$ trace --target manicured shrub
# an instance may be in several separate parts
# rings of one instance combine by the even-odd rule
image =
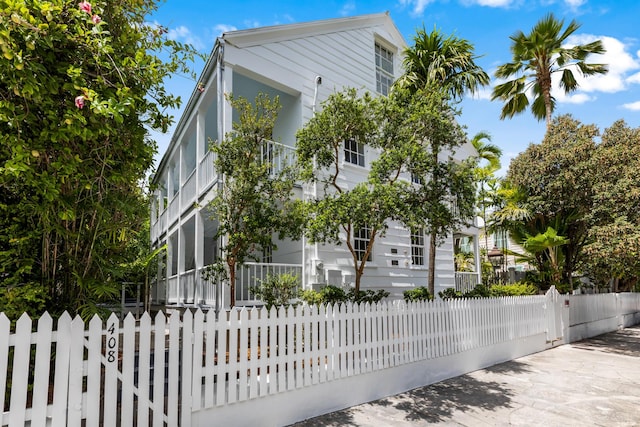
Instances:
[[[423,301],[428,301],[433,299],[433,295],[432,297],[427,287],[422,286],[416,288],[404,291],[403,294],[404,299],[406,302]]]
[[[255,296],[263,301],[268,310],[273,306],[289,305],[291,300],[298,298],[299,292],[300,278],[296,275],[286,273],[278,275],[268,275],[265,279],[260,281],[260,286],[251,287],[251,291]]]
[[[500,297],[501,296],[512,296],[535,295],[538,293],[538,288],[534,285],[529,283],[523,282],[515,282],[517,283],[502,285],[496,285],[491,287],[490,291],[492,296]]]

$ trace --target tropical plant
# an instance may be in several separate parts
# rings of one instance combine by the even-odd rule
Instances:
[[[414,45],[405,49],[405,58],[404,62],[405,74],[397,81],[397,86],[407,88],[414,93],[419,90],[434,90],[438,88],[448,95],[449,100],[455,101],[461,100],[465,93],[469,92],[473,93],[489,83],[489,77],[485,71],[475,63],[474,46],[466,40],[457,37],[453,35],[446,37],[436,28],[428,34],[424,28],[418,31],[414,37]],[[449,148],[446,140],[439,139],[437,135],[427,135],[430,142],[429,150],[432,156],[432,162],[433,168],[427,172],[429,179],[428,184],[435,196],[439,192],[438,188],[442,187],[442,183],[439,179],[440,174],[436,167],[441,150]],[[438,242],[442,238],[440,233],[448,229],[447,225],[433,218],[430,225],[433,232],[430,233],[429,254],[429,265],[434,267]],[[429,268],[428,288],[434,295],[435,283],[435,268]]]
[[[146,219],[148,208],[141,185],[152,165],[157,144],[147,136],[150,129],[166,132],[172,120],[166,110],[179,106],[179,98],[165,92],[164,82],[172,74],[185,71],[195,51],[167,37],[167,30],[148,21],[148,16],[157,8],[155,0],[94,2],[64,0],[0,2],[0,44],[2,52],[0,63],[0,118],[0,272],[1,286],[40,285],[47,294],[48,308],[54,311],[69,310],[74,313],[118,294],[121,265],[131,261],[130,243]]]
[[[562,259],[562,254],[558,248],[569,243],[568,239],[557,234],[556,230],[548,226],[544,233],[539,233],[534,236],[529,236],[524,240],[523,245],[524,249],[535,255],[538,260],[538,271],[550,270],[551,285],[556,285],[560,283],[562,276],[560,266]],[[546,263],[548,263],[548,268],[544,268]]]
[[[568,94],[579,88],[574,71],[584,76],[607,73],[607,65],[587,63],[586,58],[592,54],[603,54],[605,50],[600,40],[583,45],[567,46],[568,38],[580,28],[579,24],[573,19],[563,31],[564,20],[559,20],[550,13],[536,23],[529,34],[519,31],[510,37],[512,41],[511,50],[514,61],[499,66],[494,74],[497,78],[509,80],[494,87],[491,100],[499,99],[505,102],[501,114],[501,119],[510,118],[524,111],[529,105],[529,93],[534,97],[530,109],[537,120],[546,120],[548,128],[551,124],[552,114],[555,108],[555,99],[552,94],[553,81],[551,77],[555,74],[561,74],[559,84],[561,89]]]
[[[430,84],[435,83],[446,86],[446,90],[452,99],[459,100],[468,92],[474,93],[481,87],[489,84],[489,75],[474,61],[479,57],[474,55],[474,46],[469,41],[457,37],[452,34],[446,37],[440,30],[435,29],[428,33],[424,28],[418,29],[413,39],[414,44],[404,50],[404,63],[405,73],[396,83],[413,91],[424,88]]]

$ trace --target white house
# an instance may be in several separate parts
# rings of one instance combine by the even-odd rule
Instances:
[[[279,96],[282,107],[273,134],[274,144],[280,145],[290,160],[295,154],[295,133],[311,118],[321,102],[334,92],[351,87],[385,95],[394,80],[402,74],[402,52],[405,47],[404,39],[387,13],[227,32],[218,38],[197,86],[194,90],[154,177],[157,188],[151,210],[151,240],[155,248],[167,243],[166,256],[160,267],[152,295],[154,302],[169,305],[223,307],[229,303],[228,286],[220,286],[203,279],[201,269],[214,262],[220,244],[213,239],[217,225],[205,207],[214,193],[219,177],[213,167],[212,154],[208,149],[208,140],[221,140],[233,127],[234,115],[224,94],[229,93],[252,100],[260,93]],[[436,291],[456,285],[453,258],[453,237],[437,249],[436,266],[427,266],[429,236],[411,236],[409,230],[397,224],[391,226],[386,237],[378,241],[363,276],[362,289],[387,289],[394,298],[401,298],[403,290],[426,285],[428,268],[436,268]],[[279,242],[277,251],[264,255],[264,263],[249,263],[240,268],[236,292],[237,305],[254,303],[248,285],[269,272],[292,271],[299,275],[305,288],[325,284],[349,285],[353,278],[352,262],[346,247],[303,242]],[[376,153],[367,147],[358,152],[352,152],[353,147],[345,147],[345,162],[350,163],[345,178],[348,182],[358,182],[366,177],[369,165]],[[460,232],[473,238],[474,253],[477,254],[478,228],[472,227]],[[468,143],[455,154],[462,160],[475,152]],[[313,189],[300,186],[296,189],[299,197],[308,197]],[[466,273],[475,282],[479,275]]]

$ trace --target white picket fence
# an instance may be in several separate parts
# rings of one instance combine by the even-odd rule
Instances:
[[[406,303],[399,302],[360,306],[348,304],[324,307],[303,306],[275,309],[244,308],[221,313],[217,319],[214,311],[174,313],[167,319],[161,312],[153,320],[145,313],[138,322],[129,314],[122,323],[114,314],[104,323],[96,316],[86,325],[79,317],[61,316],[56,324],[48,314],[41,316],[33,333],[31,319],[24,314],[11,332],[9,319],[0,313],[0,402],[4,402],[0,417],[0,426],[146,426],[192,426],[198,414],[233,405],[234,411],[242,411],[242,403],[310,389],[345,379],[385,372],[391,368],[427,360],[433,360],[547,333],[547,341],[552,341],[562,331],[554,331],[548,320],[550,311],[556,313],[561,302],[549,296],[515,297]]]

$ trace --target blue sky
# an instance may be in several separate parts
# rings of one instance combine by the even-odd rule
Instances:
[[[172,38],[193,44],[199,51],[209,54],[216,38],[225,31],[381,12],[388,11],[409,46],[417,29],[424,26],[428,32],[435,27],[447,34],[452,33],[473,43],[477,54],[483,56],[477,61],[492,77],[492,85],[496,83],[493,74],[496,67],[511,60],[509,36],[520,29],[527,34],[532,26],[547,13],[552,12],[567,23],[574,19],[582,25],[571,41],[576,44],[601,39],[608,53],[590,57],[590,62],[609,64],[610,72],[606,75],[580,80],[581,88],[568,97],[558,90],[554,94],[558,102],[554,115],[569,113],[582,122],[596,124],[602,131],[618,119],[624,119],[631,127],[640,127],[640,34],[639,30],[640,0],[389,0],[385,1],[323,0],[244,1],[166,0],[149,19],[169,28]],[[462,111],[459,121],[466,126],[469,137],[484,130],[492,135],[492,141],[503,149],[503,162],[505,170],[510,159],[526,148],[529,143],[539,143],[544,135],[545,123],[536,121],[528,111],[512,119],[499,120],[502,103],[490,100],[491,87],[477,96],[465,99],[461,105]],[[167,82],[168,91],[182,96],[184,107],[196,83],[183,76],[176,76]],[[158,160],[167,146],[171,135],[154,135],[159,144]],[[203,62],[195,65],[196,73],[201,73]],[[182,112],[178,110],[173,112],[176,122]]]

